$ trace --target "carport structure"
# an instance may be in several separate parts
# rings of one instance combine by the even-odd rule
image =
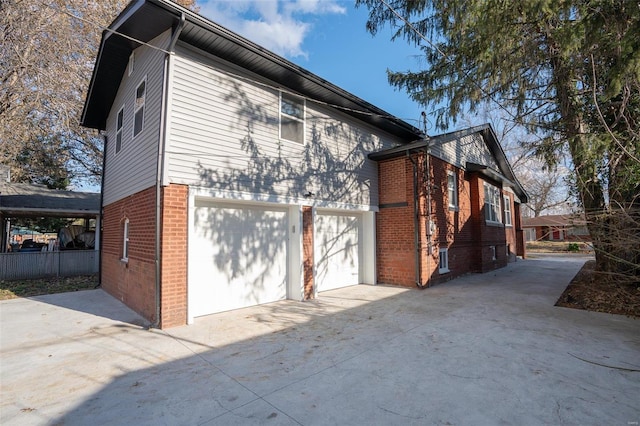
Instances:
[[[100,249],[100,231],[101,227],[100,194],[96,193],[77,192],[62,190],[53,190],[41,185],[0,181],[0,221],[2,225],[0,229],[0,256],[10,256],[16,253],[8,253],[11,224],[12,220],[20,218],[40,218],[45,217],[85,219],[86,220],[95,219],[96,223],[95,232],[95,257],[97,267],[99,260],[97,253]],[[7,270],[9,263],[4,267],[7,279],[12,277]],[[19,257],[29,263],[34,259]],[[13,258],[12,265],[17,264]]]

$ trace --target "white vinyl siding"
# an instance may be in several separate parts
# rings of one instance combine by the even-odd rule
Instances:
[[[107,120],[107,134],[106,159],[104,174],[104,201],[106,205],[155,185],[157,166],[157,157],[160,128],[165,53],[143,45],[135,50],[135,65],[133,73],[129,76],[126,70],[123,70],[123,78],[114,101],[110,115]],[[134,129],[134,108],[136,97],[136,90],[146,75],[144,111],[144,130],[133,139]],[[121,150],[116,156],[117,126],[117,114],[124,105],[124,110],[122,127]],[[166,49],[169,42],[171,33],[167,31],[149,43]]]
[[[459,168],[465,169],[467,162],[485,165],[495,170],[500,170],[496,161],[480,134],[475,133],[458,139],[443,143],[436,143],[431,148],[431,154]]]
[[[492,185],[485,182],[484,185],[484,198],[485,220],[491,223],[501,223],[500,190],[496,187]]]
[[[167,182],[246,194],[258,194],[276,197],[303,198],[304,194],[312,192],[317,200],[363,206],[378,206],[377,163],[367,158],[367,153],[395,146],[402,141],[335,110],[306,101],[304,144],[279,138],[280,91],[253,81],[261,78],[234,67],[218,59],[190,49],[179,43],[172,59],[172,87],[167,147]],[[236,77],[241,72],[242,78]]]

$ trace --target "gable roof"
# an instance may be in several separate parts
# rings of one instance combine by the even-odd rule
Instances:
[[[10,183],[0,181],[0,212],[6,217],[38,217],[42,216],[53,217],[94,217],[100,213],[100,193],[91,193],[49,189],[44,186],[24,183]]]
[[[299,94],[321,102],[345,108],[344,112],[358,119],[406,140],[408,142],[423,136],[420,130],[312,73],[196,13],[167,0],[133,0],[103,34],[81,119],[82,126],[103,130],[106,126],[106,120],[114,100],[131,52],[141,44],[131,39],[147,42],[171,28],[175,32],[180,27],[179,40],[264,77]],[[118,34],[125,34],[129,39]],[[363,111],[358,113],[350,110]]]
[[[510,185],[514,190],[522,203],[528,202],[528,195],[517,179],[495,134],[491,125],[487,123],[482,125],[418,140],[410,144],[389,149],[369,154],[369,158],[376,161],[380,161],[405,155],[409,152],[417,152],[428,148],[437,144],[442,144],[468,136],[477,133],[481,135],[492,155],[495,159],[500,170],[495,171],[484,165],[468,163],[464,166],[470,171],[475,171],[495,180],[502,181]]]
[[[577,214],[565,214],[561,215],[545,215],[532,218],[522,218],[522,227],[535,227],[539,226],[558,227],[586,226],[586,221],[583,215]]]

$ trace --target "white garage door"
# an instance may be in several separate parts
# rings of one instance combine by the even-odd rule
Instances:
[[[193,230],[189,242],[189,306],[190,318],[285,299],[287,295],[287,272],[288,218],[287,211],[260,206],[217,204],[209,200],[196,199]]]
[[[361,220],[359,215],[337,213],[333,212],[317,212],[315,220],[314,251],[315,263],[315,281],[318,292],[352,285],[359,284],[360,256],[360,226]]]

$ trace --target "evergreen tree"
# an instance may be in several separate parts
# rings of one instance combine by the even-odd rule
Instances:
[[[446,107],[436,111],[436,126],[445,129],[467,110],[472,112],[487,101],[496,103],[532,132],[544,133],[545,137],[537,146],[537,153],[552,166],[562,151],[569,152],[574,168],[574,182],[594,240],[598,265],[601,270],[623,272],[635,280],[640,274],[640,128],[640,2],[625,0],[533,0],[527,1],[481,0],[356,0],[356,4],[369,7],[368,29],[373,35],[386,24],[395,29],[393,39],[404,39],[421,47],[426,63],[425,69],[416,71],[388,72],[389,82],[395,87],[406,90],[412,99],[428,107],[444,103]]]

